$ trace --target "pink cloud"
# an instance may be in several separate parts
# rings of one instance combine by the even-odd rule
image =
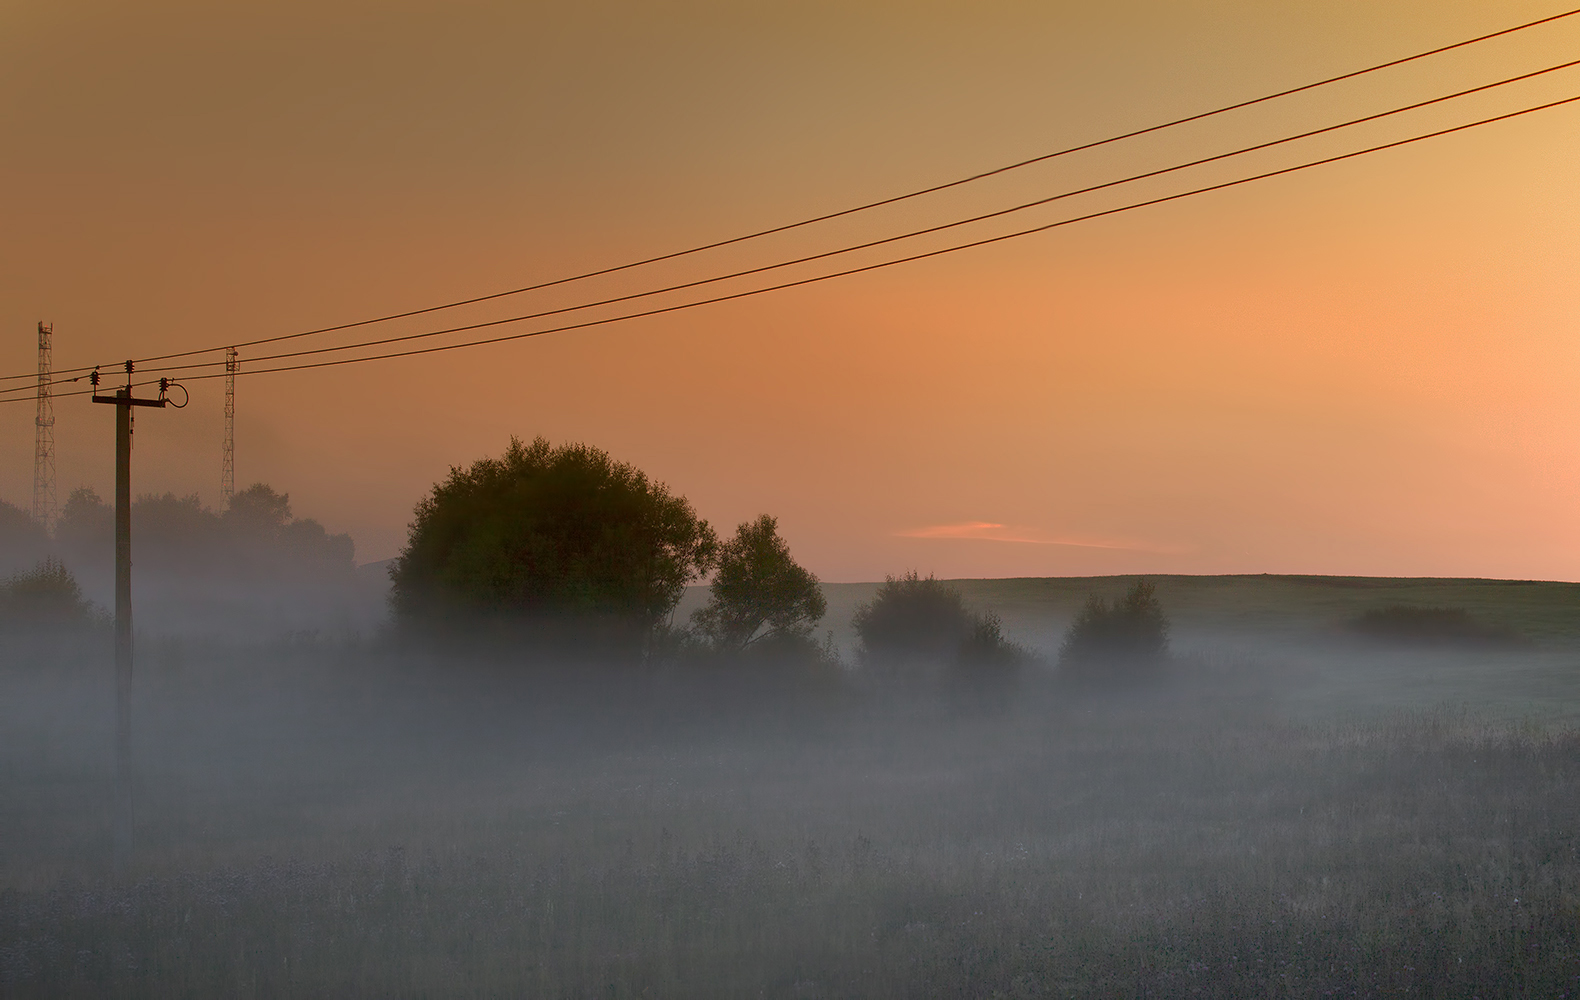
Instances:
[[[901,530],[895,533],[899,537],[934,539],[974,540],[1027,544],[1064,546],[1177,554],[1193,551],[1193,547],[1166,543],[1155,543],[1131,539],[1064,535],[1054,536],[1033,528],[1015,527],[993,522],[974,521]]]

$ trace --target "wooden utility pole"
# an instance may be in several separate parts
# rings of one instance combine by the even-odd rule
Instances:
[[[131,583],[130,463],[131,459],[132,411],[133,406],[165,407],[167,403],[163,390],[157,399],[135,398],[131,381],[133,362],[126,361],[128,384],[111,395],[97,394],[99,375],[96,370],[89,378],[95,389],[92,402],[116,405],[115,581],[116,780],[114,830],[114,866],[117,873],[125,872],[132,850],[132,814],[131,696],[133,673],[133,649]]]

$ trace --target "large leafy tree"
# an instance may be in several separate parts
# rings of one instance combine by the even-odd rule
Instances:
[[[514,437],[503,456],[455,468],[417,506],[407,545],[391,569],[394,611],[404,623],[469,622],[479,617],[575,624],[599,623],[605,635],[643,637],[670,615],[687,585],[711,567],[717,545],[715,535],[684,498],[600,450],[580,444],[554,447],[541,437],[526,445]]]
[[[692,616],[695,627],[718,649],[737,652],[765,639],[771,642],[806,637],[826,612],[826,602],[815,576],[794,561],[784,540],[777,533],[777,519],[765,514],[753,521],[739,525],[735,537],[720,545],[716,575],[710,586],[710,602]]]

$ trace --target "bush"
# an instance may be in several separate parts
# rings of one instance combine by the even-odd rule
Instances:
[[[470,629],[481,621],[512,626],[540,639],[560,638],[580,648],[595,646],[629,649],[644,646],[675,608],[687,584],[711,566],[718,546],[712,530],[685,501],[632,467],[584,444],[553,447],[540,437],[527,447],[514,438],[501,459],[481,459],[466,470],[458,467],[417,506],[406,547],[391,568],[393,608],[401,624]]]
[[[1169,624],[1150,582],[1141,580],[1112,605],[1095,595],[1091,595],[1065,635],[1059,658],[1061,672],[1092,678],[1123,676],[1162,662],[1168,654]]]
[[[8,632],[33,631],[69,631],[90,628],[106,617],[83,597],[80,587],[72,574],[57,560],[45,559],[31,571],[14,575],[0,584],[0,628]]]
[[[863,663],[871,665],[893,665],[908,661],[945,662],[955,655],[974,626],[960,592],[931,576],[924,578],[912,571],[899,578],[887,577],[872,601],[859,606],[852,621],[860,641],[859,656]]]
[[[1029,653],[1022,647],[1008,640],[1002,633],[1002,622],[997,614],[989,612],[972,616],[972,627],[957,648],[954,664],[959,671],[967,674],[989,676],[1017,666],[1029,657]]]
[[[1349,623],[1350,630],[1369,639],[1407,643],[1513,646],[1526,644],[1527,640],[1511,629],[1482,622],[1476,619],[1464,608],[1393,606],[1369,609]]]
[[[1003,637],[1001,621],[995,613],[972,614],[958,590],[930,576],[922,579],[914,570],[899,578],[888,577],[872,601],[858,607],[853,624],[860,640],[859,657],[865,665],[887,667],[911,664],[947,665],[958,679],[983,679],[1002,675],[1028,658],[1025,650]]]

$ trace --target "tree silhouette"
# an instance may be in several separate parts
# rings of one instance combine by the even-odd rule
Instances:
[[[710,602],[691,617],[695,627],[717,650],[738,652],[760,641],[773,643],[805,638],[826,612],[826,602],[815,576],[794,561],[784,540],[777,533],[777,520],[766,513],[754,521],[740,524],[734,537],[719,546],[717,572],[710,586]]]
[[[48,557],[29,572],[20,573],[0,582],[0,631],[56,631],[80,629],[95,625],[102,616],[92,604],[84,599],[76,579],[59,561]]]
[[[958,590],[930,576],[923,578],[912,570],[901,577],[887,577],[873,600],[858,607],[853,623],[861,643],[860,654],[863,661],[875,665],[893,665],[907,661],[942,662],[954,656],[965,639],[972,633],[975,623]]]
[[[1060,653],[1060,669],[1068,674],[1090,678],[1127,676],[1139,668],[1157,665],[1167,656],[1169,637],[1169,624],[1150,581],[1138,580],[1123,597],[1111,604],[1092,594],[1067,632]]]
[[[697,517],[687,501],[600,450],[579,444],[553,447],[540,436],[527,447],[514,437],[503,456],[456,468],[417,505],[407,545],[392,567],[392,604],[400,622],[435,626],[489,620],[539,623],[549,632],[568,624],[578,636],[641,642],[673,611],[686,585],[711,567],[718,543],[709,525]]]
[[[42,524],[33,518],[29,512],[0,499],[0,572],[18,570],[33,565],[47,554],[49,549],[49,538]]]

